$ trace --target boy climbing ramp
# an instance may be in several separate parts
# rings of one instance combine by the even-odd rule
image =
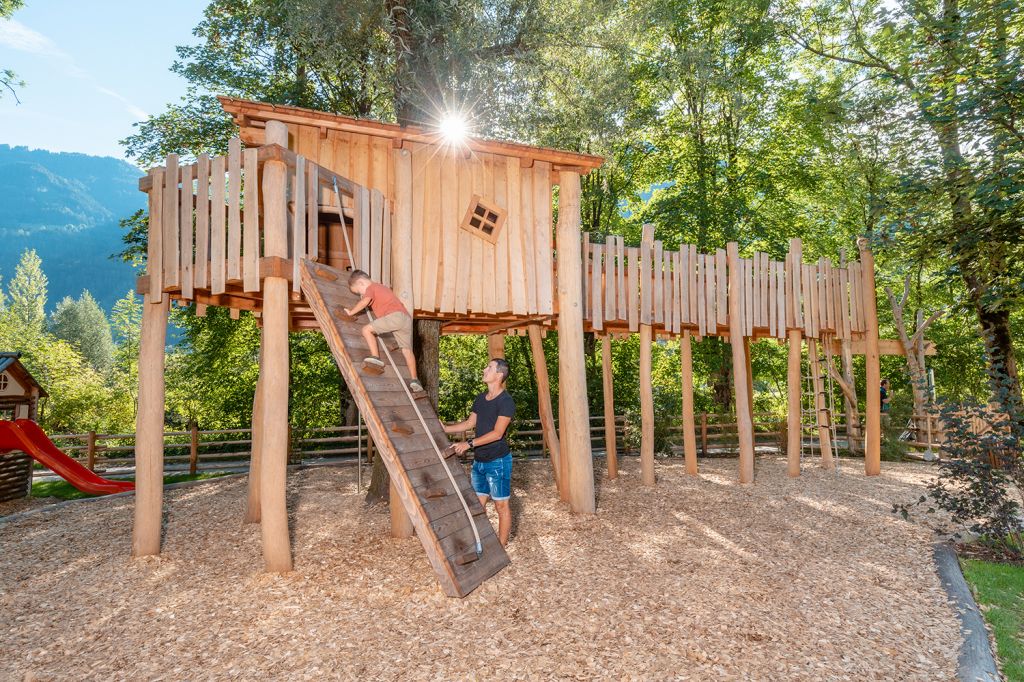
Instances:
[[[410,372],[409,388],[415,393],[425,393],[417,377],[415,357],[412,344],[412,331],[413,321],[411,316],[400,299],[385,285],[372,281],[367,273],[358,269],[351,272],[348,283],[351,291],[361,297],[358,303],[351,309],[345,308],[344,313],[354,317],[369,305],[376,319],[361,327],[361,332],[368,345],[371,355],[364,360],[363,366],[366,371],[378,373],[383,372],[385,365],[379,356],[377,336],[389,332],[393,334],[402,352]]]

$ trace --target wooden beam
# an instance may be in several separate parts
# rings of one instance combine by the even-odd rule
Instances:
[[[654,416],[652,374],[652,352],[653,334],[651,309],[652,301],[652,273],[651,268],[654,231],[653,225],[645,224],[642,229],[641,248],[640,295],[641,304],[639,334],[640,354],[639,361],[641,416],[641,451],[640,456],[642,485],[654,486],[656,482],[654,462]]]
[[[260,375],[265,400],[261,433],[263,447],[260,484],[263,551],[265,567],[268,572],[286,572],[292,569],[286,498],[288,439],[289,350],[288,345],[288,280],[281,277],[268,277],[264,283],[263,330],[265,346]],[[263,172],[264,221],[264,243],[266,256],[286,258],[288,253],[286,192],[287,168],[285,163],[275,160],[267,160]],[[268,140],[282,146],[287,145],[288,131],[283,122],[271,121],[267,126]]]
[[[559,320],[558,324],[560,403],[563,414],[561,442],[565,447],[562,451],[567,464],[569,501],[571,510],[577,513],[594,513],[596,509],[583,339],[582,298],[581,290],[582,256],[579,237],[581,232],[580,175],[572,172],[560,172],[559,177],[560,188],[557,233]]]
[[[611,351],[611,338],[606,334],[601,338],[602,348],[602,375],[606,460],[609,480],[615,480],[618,476],[617,448],[614,403],[614,382]]]
[[[788,332],[787,410],[787,472],[790,477],[798,477],[800,473],[800,461],[802,432],[801,405],[802,382],[801,378],[802,334],[799,329],[793,329]]]
[[[165,389],[164,367],[165,363],[165,348],[169,300],[168,296],[158,300],[148,293],[144,298],[140,340],[138,406],[136,421],[136,483],[134,521],[132,536],[132,557],[159,555],[161,544],[164,449]]]
[[[561,490],[564,484],[561,474],[560,443],[557,431],[555,427],[551,397],[549,377],[545,355],[543,347],[541,329],[539,325],[534,324],[527,328],[536,376],[538,396],[538,405],[544,442],[551,459],[556,485]]]
[[[880,454],[881,420],[879,344],[874,259],[866,238],[861,238],[857,241],[860,254],[864,321],[865,328],[866,406],[865,451],[865,474],[869,476],[880,475]]]
[[[751,418],[751,399],[747,376],[747,361],[745,351],[744,337],[737,323],[737,333],[729,334],[732,353],[737,423],[739,446],[739,481],[744,484],[753,482],[754,470],[753,426]],[[730,321],[740,321],[740,288],[744,283],[740,273],[740,262],[737,243],[731,241],[727,246],[727,256],[729,287],[728,301]]]
[[[684,443],[684,455],[687,475],[696,476],[698,472],[694,410],[692,352],[691,332],[684,329],[680,342],[682,403],[683,409],[682,419]]]

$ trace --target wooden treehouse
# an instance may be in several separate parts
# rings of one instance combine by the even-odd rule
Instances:
[[[735,243],[708,255],[689,246],[667,251],[646,225],[641,245],[627,247],[619,236],[596,245],[580,231],[580,178],[603,162],[596,156],[472,138],[455,145],[434,132],[283,106],[220,98],[241,131],[225,155],[182,164],[173,155],[139,182],[149,196],[148,269],[137,285],[144,297],[137,432],[137,496],[133,554],[159,553],[162,500],[165,337],[169,302],[194,303],[199,316],[211,305],[257,314],[261,321],[260,376],[254,398],[253,449],[246,520],[261,524],[266,569],[281,572],[292,569],[285,495],[288,428],[288,331],[318,328],[324,334],[391,477],[394,528],[410,520],[447,595],[463,596],[508,563],[462,469],[444,456],[448,441],[431,406],[407,393],[408,372],[401,359],[381,376],[362,375],[359,364],[368,352],[355,323],[340,312],[357,298],[347,289],[347,270],[356,266],[393,288],[417,318],[441,319],[443,333],[488,333],[492,355],[502,353],[504,334],[527,330],[534,353],[542,424],[560,494],[574,512],[593,513],[595,504],[583,343],[585,330],[603,335],[606,423],[614,428],[608,335],[640,332],[644,443],[641,457],[644,483],[654,484],[653,403],[650,387],[650,343],[656,333],[681,338],[687,469],[696,474],[692,396],[691,339],[727,335],[732,343],[741,452],[740,481],[753,480],[749,342],[764,337],[790,344],[790,473],[799,474],[800,360],[804,338],[814,365],[821,354],[866,354],[869,387],[878,385],[878,342],[872,254],[862,247],[861,262],[804,264],[798,240],[782,262],[762,254],[740,259]],[[556,433],[541,339],[544,328],[558,328],[560,419]],[[868,390],[865,472],[878,474],[878,392]],[[832,466],[827,407],[815,406],[824,466]],[[608,454],[610,475],[615,475],[614,436]]]

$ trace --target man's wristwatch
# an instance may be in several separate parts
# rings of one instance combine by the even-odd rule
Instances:
[[[468,440],[468,445],[470,449],[474,449],[475,445],[474,444],[474,438],[473,440],[472,438]]]

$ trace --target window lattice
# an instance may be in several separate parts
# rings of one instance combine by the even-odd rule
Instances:
[[[460,227],[493,244],[496,243],[505,219],[505,211],[475,194],[471,200],[470,205]]]

